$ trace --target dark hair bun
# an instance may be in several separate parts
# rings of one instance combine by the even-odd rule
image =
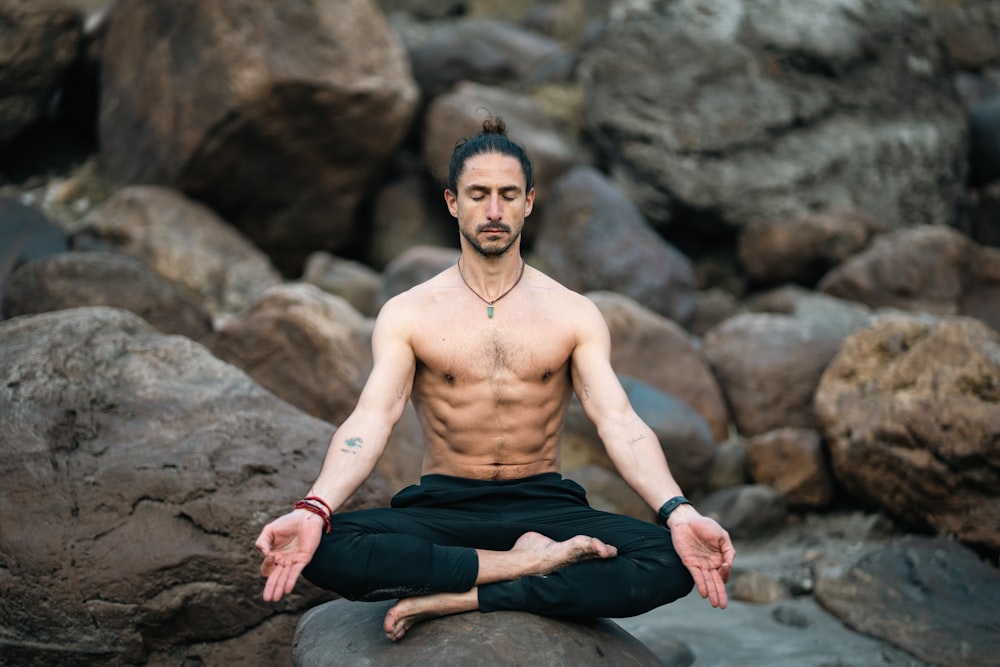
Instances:
[[[499,117],[490,116],[482,123],[482,135],[492,135],[507,136],[507,130],[505,122]]]

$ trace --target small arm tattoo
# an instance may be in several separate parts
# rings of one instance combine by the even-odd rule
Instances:
[[[354,454],[358,453],[355,451],[362,448],[363,440],[359,437],[353,437],[345,440],[344,442],[346,446],[345,448],[341,448],[341,452],[348,452]]]
[[[646,439],[646,435],[642,434],[629,438],[628,443],[630,445],[632,445],[639,441]]]
[[[582,388],[583,396],[580,398],[584,401],[588,400],[590,396],[590,388],[588,384],[584,384]]]

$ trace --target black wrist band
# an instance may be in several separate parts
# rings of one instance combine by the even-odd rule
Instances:
[[[692,504],[689,500],[682,496],[675,496],[663,504],[658,511],[657,515],[661,523],[665,524],[671,513],[679,506],[685,504]]]

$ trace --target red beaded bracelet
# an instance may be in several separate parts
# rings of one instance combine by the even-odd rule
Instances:
[[[330,533],[332,528],[329,516],[319,507],[304,499],[296,502],[294,508],[308,511],[321,517],[324,523],[324,528],[326,533]]]

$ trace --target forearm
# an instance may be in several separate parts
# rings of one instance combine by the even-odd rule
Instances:
[[[616,423],[611,423],[599,432],[610,458],[621,476],[632,489],[655,511],[672,497],[683,495],[683,491],[674,478],[657,437],[650,427],[637,417],[632,417]]]
[[[391,425],[378,421],[370,420],[360,416],[353,415],[344,422],[331,439],[320,473],[307,495],[321,497],[333,510],[337,511],[371,474],[383,451],[391,430]]]

